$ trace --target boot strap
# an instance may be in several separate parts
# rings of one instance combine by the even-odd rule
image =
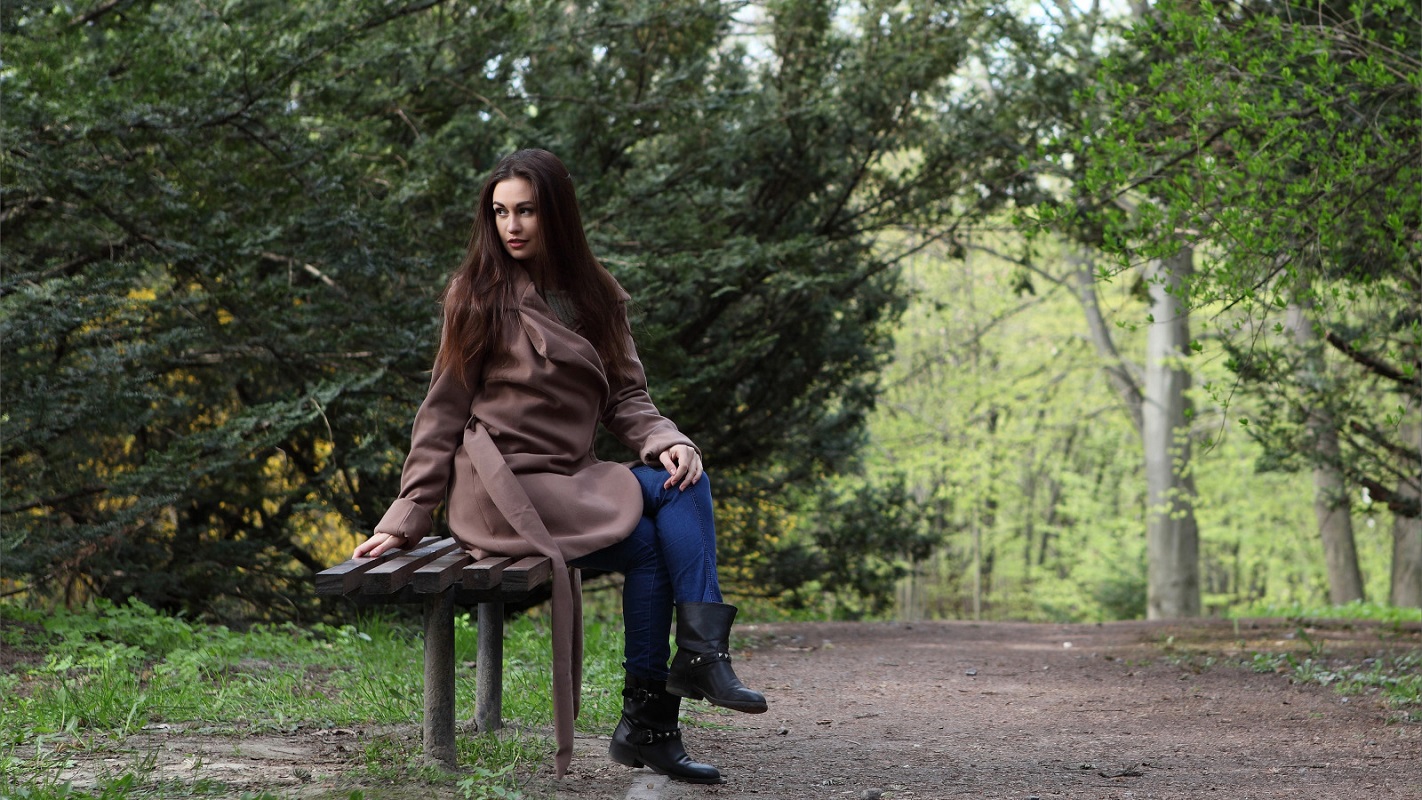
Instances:
[[[677,728],[669,731],[635,730],[628,738],[629,743],[640,745],[650,745],[672,740],[681,740],[681,729]]]
[[[711,652],[697,655],[690,659],[689,666],[693,668],[701,665],[718,661],[731,661],[731,654],[727,652]]]
[[[660,700],[664,695],[642,687],[625,687],[622,693],[623,697],[635,702],[650,703]]]

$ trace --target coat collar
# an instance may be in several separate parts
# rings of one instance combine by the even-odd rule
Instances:
[[[539,304],[547,305],[538,293],[529,273],[521,264],[516,264],[512,276],[514,291],[514,296],[519,305],[529,302],[528,298],[529,292],[539,298]],[[631,301],[631,295],[614,279],[617,297],[620,302],[625,303]]]

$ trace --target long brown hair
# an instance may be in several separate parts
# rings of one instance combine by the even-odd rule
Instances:
[[[499,355],[506,312],[517,308],[512,285],[518,262],[505,250],[497,227],[492,198],[496,184],[512,177],[525,179],[533,186],[541,240],[540,255],[544,275],[556,271],[559,285],[575,306],[581,333],[592,343],[609,373],[626,375],[631,369],[630,334],[619,288],[613,277],[592,254],[584,232],[571,175],[560,159],[546,150],[522,149],[503,158],[494,168],[483,185],[466,255],[442,293],[444,325],[436,366],[441,370],[457,369],[464,380],[468,363]]]

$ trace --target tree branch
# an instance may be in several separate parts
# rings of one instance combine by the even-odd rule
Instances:
[[[1359,364],[1375,374],[1414,390],[1420,385],[1417,377],[1409,378],[1400,370],[1370,354],[1362,352],[1335,332],[1330,331],[1324,336],[1327,342],[1351,360]]]
[[[1404,463],[1417,462],[1422,466],[1422,456],[1417,451],[1387,440],[1375,429],[1368,427],[1355,420],[1350,422],[1349,428],[1355,433],[1389,453],[1402,459]]]
[[[0,299],[19,291],[20,285],[33,284],[51,279],[58,276],[71,277],[84,267],[105,259],[113,259],[132,247],[132,241],[124,240],[76,257],[64,263],[51,268],[37,275],[23,278],[13,283],[0,284]]]
[[[1142,390],[1116,346],[1101,312],[1093,274],[1088,259],[1074,254],[1073,259],[1076,263],[1075,275],[1078,300],[1086,316],[1091,339],[1099,356],[1103,361],[1102,368],[1121,399],[1138,435],[1144,435],[1144,400]]]
[[[289,270],[298,265],[305,271],[312,275],[343,297],[348,297],[347,291],[333,279],[311,263],[305,263],[293,258],[269,251],[264,251],[259,254],[263,259],[287,265]]]
[[[70,22],[71,26],[80,26],[89,24],[96,21],[111,12],[117,10],[121,5],[131,4],[132,0],[110,0],[87,12],[77,17]]]
[[[1357,478],[1359,483],[1368,489],[1370,495],[1374,500],[1387,506],[1395,515],[1414,519],[1422,517],[1422,499],[1406,496],[1389,489],[1377,481],[1367,477],[1361,476]]]
[[[105,484],[85,487],[66,494],[39,499],[6,508],[0,509],[0,515],[13,514],[38,508],[51,507],[64,502],[85,496],[103,493],[109,489]]]
[[[377,28],[402,17],[423,12],[437,6],[444,4],[447,0],[429,0],[429,2],[419,3],[413,3],[402,8],[398,9],[383,17],[369,21],[361,26],[360,30],[369,30]]]

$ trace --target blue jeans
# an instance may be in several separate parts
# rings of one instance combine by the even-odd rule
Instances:
[[[640,464],[632,470],[641,485],[644,503],[643,517],[629,536],[618,543],[570,562],[571,566],[624,574],[623,605],[625,635],[624,669],[635,678],[665,680],[671,655],[668,641],[675,602],[723,602],[716,570],[716,545],[710,481],[706,475],[684,491],[676,487],[662,488],[670,474],[665,470]]]

